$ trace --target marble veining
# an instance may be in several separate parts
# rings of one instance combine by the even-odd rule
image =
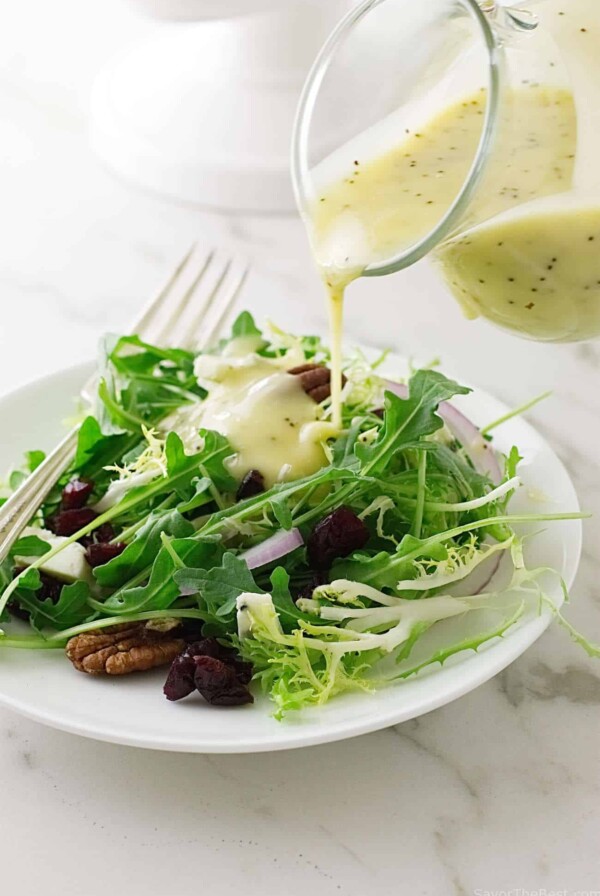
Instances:
[[[207,886],[220,896],[314,894],[459,896],[508,888],[600,890],[598,843],[600,780],[600,667],[555,626],[517,662],[477,691],[418,720],[351,741],[282,754],[246,756],[192,756],[147,752],[79,739],[0,710],[3,835],[0,842],[3,893],[100,896],[127,891],[132,896],[165,896]],[[193,238],[247,255],[254,265],[244,298],[261,318],[269,317],[292,329],[325,330],[324,302],[300,223],[292,218],[222,216],[171,203],[129,188],[96,165],[86,145],[86,106],[92,75],[107,56],[146,27],[118,0],[97,4],[35,1],[7,6],[0,35],[0,184],[3,248],[0,260],[0,387],[4,392],[48,371],[92,357],[100,330],[122,328]],[[530,419],[555,447],[574,478],[583,505],[596,516],[586,524],[582,565],[567,612],[573,623],[600,642],[600,402],[598,345],[548,346],[518,341],[484,324],[466,323],[424,263],[397,277],[359,283],[348,293],[348,338],[424,360],[439,356],[455,374],[482,386],[513,406],[550,388],[554,396],[531,412]]]

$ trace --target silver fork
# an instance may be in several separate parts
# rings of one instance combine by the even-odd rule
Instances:
[[[178,347],[190,349],[209,347],[216,338],[231,311],[248,273],[248,264],[238,259],[228,258],[217,251],[203,252],[195,243],[181,261],[157,295],[152,299],[131,328],[131,332],[139,335],[144,341],[164,347]],[[40,507],[56,482],[73,460],[80,427],[75,427],[45,459],[0,509],[0,563],[6,558],[21,532]],[[90,403],[97,379],[93,376],[82,388],[81,395],[85,403]]]

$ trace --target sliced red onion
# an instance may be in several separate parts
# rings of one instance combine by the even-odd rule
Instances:
[[[298,528],[293,528],[289,531],[281,530],[261,543],[251,548],[239,555],[240,559],[245,560],[250,570],[255,569],[269,564],[287,555],[305,543]]]
[[[460,443],[478,472],[487,476],[497,486],[502,480],[502,472],[495,452],[490,443],[485,440],[476,426],[456,408],[448,402],[442,402],[439,407],[439,414],[454,437]],[[389,380],[385,380],[386,387],[400,398],[406,399],[408,395],[408,387],[404,384],[400,384]]]
[[[440,415],[454,436],[461,444],[477,471],[487,476],[496,485],[501,483],[503,477],[496,453],[490,443],[482,436],[480,431],[475,425],[450,403],[444,401],[439,408]]]

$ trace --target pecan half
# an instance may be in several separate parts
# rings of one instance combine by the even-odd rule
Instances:
[[[170,663],[185,647],[184,640],[173,636],[172,629],[166,631],[148,627],[146,623],[125,623],[119,625],[80,634],[71,639],[67,644],[66,653],[76,669],[89,674],[122,675],[145,670]]]
[[[320,403],[331,395],[331,372],[329,368],[323,365],[310,363],[307,363],[288,370],[291,375],[298,376],[303,389],[316,403]],[[342,383],[345,384],[346,378],[342,375]]]

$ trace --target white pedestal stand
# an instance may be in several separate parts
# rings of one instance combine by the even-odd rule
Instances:
[[[100,73],[94,86],[91,108],[91,140],[94,151],[110,167],[127,180],[172,198],[227,210],[290,212],[294,207],[289,172],[290,139],[296,104],[305,75],[322,42],[348,4],[348,0],[324,0],[320,3],[277,0],[285,8],[232,19],[157,24],[153,35],[127,50]],[[265,7],[265,0],[254,0],[256,8]]]

